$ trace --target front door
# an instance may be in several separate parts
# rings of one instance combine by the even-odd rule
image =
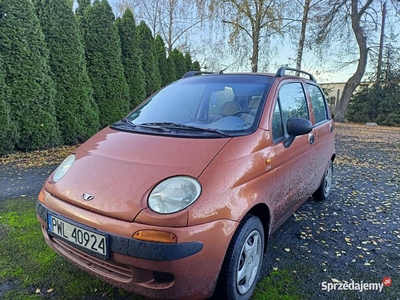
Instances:
[[[288,137],[286,125],[287,119],[295,117],[310,120],[309,113],[309,109],[305,92],[301,82],[291,81],[285,81],[279,88],[278,96],[275,100],[275,105],[271,127],[274,144],[273,148],[275,154],[274,161],[281,162],[279,166],[280,170],[279,173],[284,174],[287,182],[282,184],[282,188],[287,189],[284,191],[280,191],[279,197],[275,198],[274,221],[274,227],[279,226],[291,215],[312,192],[309,187],[311,166],[313,162],[313,158],[309,150],[313,147],[312,140],[312,133],[296,137],[293,143],[286,149],[282,142]]]

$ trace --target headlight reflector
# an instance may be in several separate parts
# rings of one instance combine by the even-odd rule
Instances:
[[[172,177],[165,180],[158,184],[152,191],[148,199],[148,204],[151,210],[161,214],[171,214],[183,210],[197,200],[201,193],[201,185],[196,179],[186,176],[179,176],[175,177]]]
[[[73,154],[71,155],[69,155],[57,168],[52,177],[53,182],[57,183],[58,181],[62,179],[62,178],[67,172],[70,168],[75,160],[75,155]]]

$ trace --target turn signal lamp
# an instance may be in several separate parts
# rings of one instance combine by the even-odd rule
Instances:
[[[133,234],[133,238],[144,241],[154,242],[167,243],[177,243],[177,237],[175,234],[168,232],[161,231],[155,230],[139,230]]]

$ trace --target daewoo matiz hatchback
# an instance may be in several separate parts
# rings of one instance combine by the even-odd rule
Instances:
[[[108,283],[150,298],[175,299],[203,299],[219,293],[222,299],[249,299],[256,285],[268,237],[311,195],[318,199],[326,199],[331,189],[332,165],[335,157],[333,123],[323,92],[312,75],[295,69],[280,68],[276,74],[205,74],[190,71],[184,78],[165,87],[145,101],[126,117],[96,134],[65,159],[45,183],[38,197],[37,214],[47,244],[59,254],[79,267]],[[295,75],[288,76],[286,71],[295,71]]]

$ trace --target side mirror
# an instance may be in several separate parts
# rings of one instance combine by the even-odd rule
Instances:
[[[311,132],[313,128],[313,127],[312,123],[308,120],[303,118],[291,118],[287,120],[287,132],[289,136],[284,142],[284,144],[285,148],[286,148],[290,147],[296,136],[307,134]]]

